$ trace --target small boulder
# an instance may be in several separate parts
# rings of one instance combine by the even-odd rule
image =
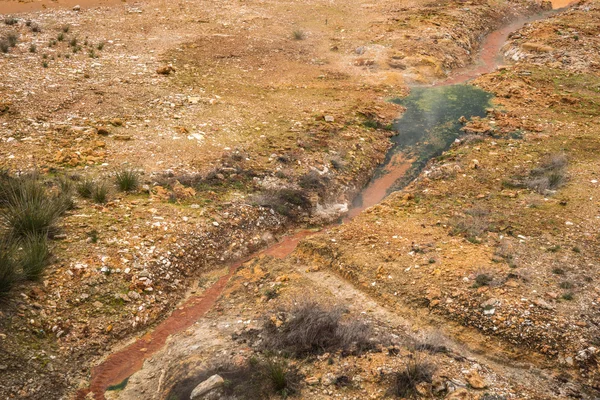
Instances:
[[[158,74],[165,75],[169,75],[174,72],[175,72],[175,68],[174,67],[170,65],[165,65],[167,66],[162,66],[157,69],[156,71]]]
[[[218,375],[213,375],[195,387],[190,396],[190,400],[195,400],[200,399],[206,394],[217,388],[221,387],[224,383],[224,379]]]
[[[476,371],[473,371],[466,375],[466,377],[467,381],[470,386],[475,389],[484,389],[488,386],[483,379]]]

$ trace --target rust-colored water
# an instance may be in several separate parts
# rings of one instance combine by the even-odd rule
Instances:
[[[366,209],[381,202],[387,195],[389,190],[394,184],[398,180],[403,177],[412,164],[412,160],[406,160],[402,153],[395,153],[392,157],[388,164],[382,169],[382,174],[372,181],[361,193],[361,203],[350,209],[344,221],[348,221],[356,216]]]
[[[75,398],[83,400],[88,393],[93,392],[96,399],[104,399],[104,393],[109,386],[118,384],[141,368],[145,359],[163,347],[168,336],[186,329],[212,308],[236,269],[244,262],[260,255],[268,255],[279,258],[284,258],[293,252],[301,240],[319,233],[313,230],[303,230],[285,237],[279,242],[260,252],[230,266],[228,274],[220,278],[216,283],[200,296],[191,297],[153,330],[121,350],[112,354],[100,364],[93,369],[89,388],[78,392]],[[352,208],[343,222],[351,219],[367,208],[377,204],[387,196],[389,188],[408,171],[412,161],[405,159],[401,153],[395,153],[382,171],[361,193],[362,203]],[[497,56],[509,33],[518,29],[529,20],[520,20],[488,35],[482,43],[479,64],[464,69],[440,84],[451,85],[465,82],[480,75],[495,70],[498,61]],[[572,0],[556,0],[552,3],[557,8],[574,3]],[[83,4],[117,3],[112,0],[81,2]],[[69,5],[72,0],[58,0],[58,5]],[[5,0],[0,0],[0,7],[8,2]]]

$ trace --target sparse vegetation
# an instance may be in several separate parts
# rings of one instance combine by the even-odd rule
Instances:
[[[97,50],[102,51],[104,47],[104,42],[100,42],[99,44],[98,42],[97,49]]]
[[[525,185],[529,188],[541,194],[543,194],[550,190],[555,190],[563,186],[566,181],[566,168],[568,163],[565,155],[561,153],[562,154],[552,154],[547,156],[541,161],[540,166],[532,170],[529,177],[525,182]]]
[[[309,208],[311,204],[309,200],[302,191],[291,189],[282,189],[278,190],[274,190],[266,191],[254,196],[254,203],[261,206],[271,208],[280,214],[293,218],[297,217],[301,211]]]
[[[35,44],[31,44],[29,48],[29,52],[32,53],[36,53],[37,49],[36,45]]]
[[[490,229],[490,225],[488,217],[489,211],[480,207],[474,207],[465,211],[463,216],[458,216],[451,219],[449,223],[452,226],[451,235],[463,235],[471,242],[476,243],[482,235]]]
[[[307,37],[306,36],[305,32],[299,29],[297,29],[292,32],[293,36],[293,39],[298,41],[303,40]]]
[[[6,182],[7,187],[5,193],[4,206],[2,210],[1,217],[3,225],[7,228],[11,235],[18,238],[22,238],[32,235],[46,235],[54,228],[58,218],[65,210],[63,203],[59,197],[49,195],[43,186],[34,175],[10,179]]]
[[[302,377],[297,368],[284,360],[269,358],[261,359],[253,357],[241,365],[235,365],[228,362],[217,362],[217,366],[211,366],[196,376],[178,383],[169,394],[168,399],[189,399],[193,388],[199,383],[217,373],[226,381],[222,388],[223,394],[228,398],[237,398],[251,400],[262,400],[277,395],[284,398],[299,392]]]
[[[431,383],[433,375],[434,369],[433,365],[419,360],[418,356],[415,353],[412,358],[406,364],[405,370],[395,373],[393,377],[391,390],[392,395],[403,398],[410,398],[418,395],[417,386],[421,383]]]
[[[139,173],[132,169],[124,169],[115,173],[115,177],[117,185],[120,191],[128,192],[133,191],[137,189],[139,185]]]
[[[70,29],[70,26],[68,25],[64,25],[62,28],[62,32],[64,33],[68,33]]]
[[[574,295],[573,292],[566,292],[560,297],[564,300],[565,300],[569,301],[574,299]]]
[[[61,42],[64,40],[64,32],[63,34],[62,32],[58,34],[57,39],[60,43]]]
[[[95,244],[96,243],[97,243],[99,238],[98,235],[98,231],[94,229],[88,233],[88,237],[90,242]]]
[[[94,181],[88,178],[84,178],[83,180],[79,182],[76,186],[76,190],[80,197],[87,199],[91,198],[94,188]]]
[[[0,238],[0,296],[2,296],[9,292],[18,277],[17,270],[17,265],[14,254],[15,250],[13,244],[4,238]]]
[[[47,235],[43,234],[30,234],[20,241],[22,252],[20,260],[24,275],[28,280],[38,280],[46,266],[49,253],[47,239]]]
[[[13,177],[4,173],[0,178],[0,294],[6,294],[14,283],[23,278],[30,280],[37,280],[42,274],[47,264],[49,253],[48,239],[49,235],[56,231],[56,223],[59,217],[65,210],[65,199],[69,194],[62,189],[57,193],[50,193],[36,174]]]
[[[344,310],[338,306],[326,307],[313,300],[304,300],[281,309],[277,314],[281,319],[277,322],[271,318],[266,319],[263,332],[265,349],[272,351],[279,351],[297,357],[341,350],[347,353],[359,353],[373,348],[374,344],[370,338],[372,332],[369,326],[361,320],[343,321]]]
[[[269,300],[275,299],[279,294],[279,286],[275,286],[275,287],[265,290],[264,293],[265,297]]]
[[[8,16],[4,18],[4,21],[5,25],[12,26],[17,24],[18,23],[18,19],[11,16]]]
[[[473,285],[473,288],[478,288],[484,286],[488,286],[493,281],[493,277],[491,275],[484,273],[480,273],[475,277],[475,281]]]
[[[108,185],[104,182],[99,182],[94,185],[94,186],[92,190],[91,197],[93,201],[99,204],[103,204],[107,202],[108,200],[108,196],[109,190]]]
[[[8,53],[10,49],[10,46],[7,40],[5,39],[0,39],[0,51],[4,53]]]
[[[308,173],[303,175],[299,179],[299,184],[303,189],[308,190],[313,190],[319,192],[321,192],[325,190],[329,182],[329,178],[325,175],[321,175],[318,171],[313,170]]]
[[[10,32],[6,34],[6,39],[8,42],[10,47],[15,47],[18,41],[19,35],[15,32]]]
[[[564,281],[559,284],[560,288],[565,289],[571,289],[575,286],[574,285],[572,282],[568,281]]]

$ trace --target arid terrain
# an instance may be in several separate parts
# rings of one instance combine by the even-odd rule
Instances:
[[[523,0],[448,1],[390,0],[101,1],[0,1],[0,399],[189,399],[193,389],[212,375],[223,375],[222,386],[196,399],[328,398],[567,399],[600,398],[597,355],[600,338],[600,249],[600,1],[547,3]],[[61,206],[42,236],[49,252],[37,274],[26,268],[31,241],[14,226],[14,195],[21,187],[36,188]],[[406,137],[415,108],[436,128],[414,128],[422,136]],[[12,276],[3,266],[18,260]],[[463,109],[454,104],[477,102]]]

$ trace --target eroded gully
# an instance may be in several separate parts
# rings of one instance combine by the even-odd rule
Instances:
[[[169,336],[187,329],[212,308],[234,273],[242,264],[258,256],[267,255],[279,258],[284,258],[293,252],[301,240],[316,234],[328,227],[318,230],[302,230],[283,238],[277,243],[260,252],[233,263],[228,268],[228,272],[217,280],[211,287],[201,294],[190,297],[152,330],[120,350],[111,354],[92,370],[89,388],[77,391],[76,399],[85,399],[89,393],[93,393],[96,399],[104,399],[104,392],[112,385],[120,383],[140,369],[147,358],[163,347]],[[407,156],[402,142],[397,142],[389,152],[385,162],[379,167],[371,181],[359,196],[359,199],[348,212],[342,223],[347,222],[367,208],[379,203],[389,194],[390,189],[396,189],[396,183],[407,175],[414,163],[413,157]],[[491,72],[499,65],[499,52],[511,32],[519,29],[527,23],[548,16],[548,12],[528,19],[521,19],[488,34],[482,42],[477,63],[457,71],[445,81],[436,83],[433,87],[448,87],[464,83],[483,74]],[[567,0],[556,0],[552,2],[555,9],[567,6],[574,2]],[[478,114],[476,112],[464,116],[469,117]]]

